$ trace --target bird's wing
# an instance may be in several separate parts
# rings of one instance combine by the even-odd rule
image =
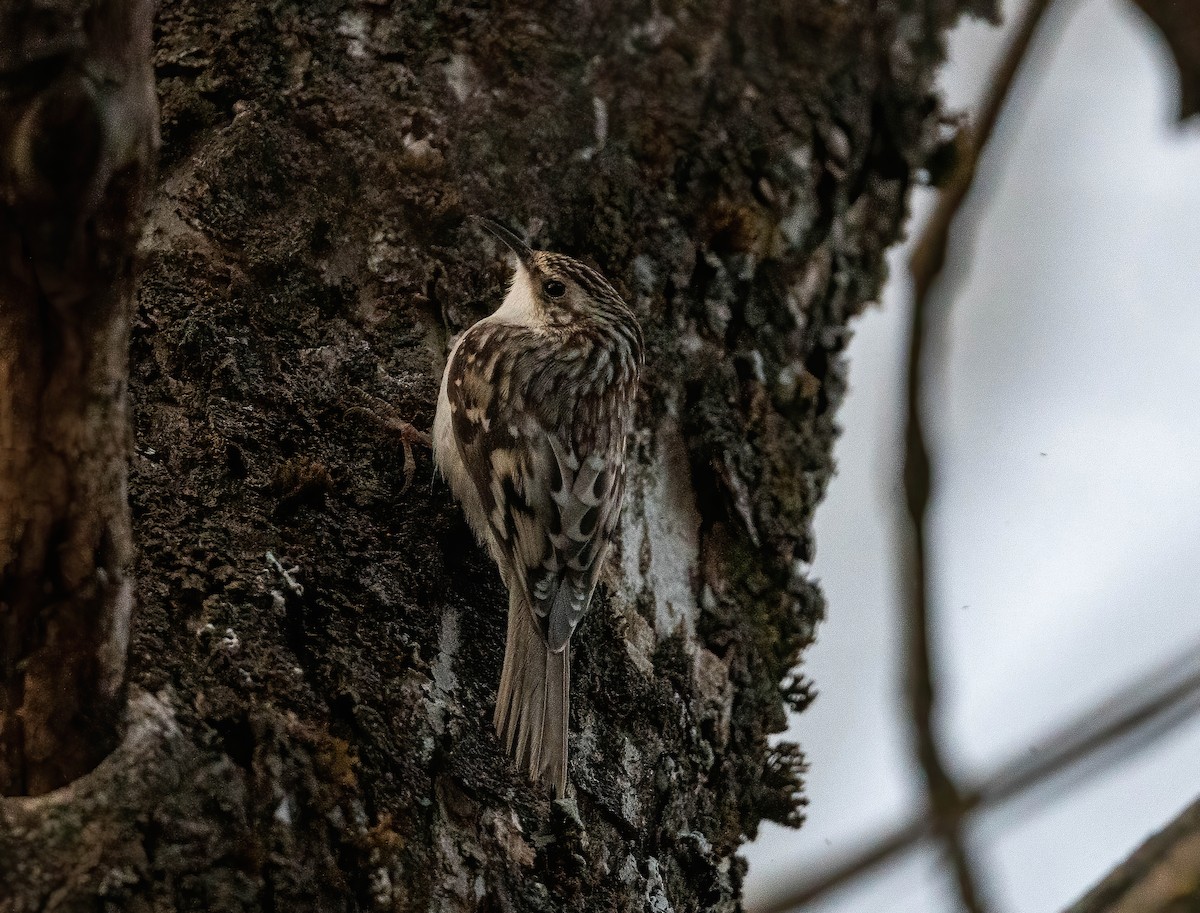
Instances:
[[[566,436],[547,433],[540,459],[536,460],[533,480],[549,489],[550,502],[545,511],[549,518],[547,529],[548,546],[540,564],[527,567],[535,614],[544,620],[548,643],[552,650],[565,645],[589,604],[619,516],[624,487],[623,439],[618,448],[603,448],[580,452]]]
[[[570,384],[547,382],[546,371],[554,368],[538,362],[528,330],[512,326],[478,324],[465,335],[449,368],[448,390],[455,435],[468,471],[475,484],[507,587],[523,592],[550,650],[562,650],[589,604],[620,511],[624,487],[625,419],[610,412],[628,408],[616,400],[584,404],[569,402]],[[609,391],[592,387],[600,397],[613,397]]]

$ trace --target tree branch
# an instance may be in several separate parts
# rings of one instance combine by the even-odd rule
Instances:
[[[904,477],[907,507],[911,521],[908,562],[911,584],[908,596],[906,637],[910,713],[913,727],[914,750],[925,777],[927,796],[936,831],[946,844],[963,908],[973,913],[986,910],[962,829],[963,799],[944,762],[937,729],[937,678],[930,648],[933,619],[928,597],[929,573],[926,538],[927,511],[931,498],[931,466],[923,429],[922,405],[925,350],[930,342],[928,312],[936,306],[944,313],[949,301],[938,301],[937,280],[945,260],[951,223],[972,187],[980,154],[992,134],[1017,73],[1051,0],[1034,0],[1027,7],[991,87],[977,126],[960,137],[959,147],[963,157],[940,197],[938,206],[913,252],[910,267],[915,286],[908,370],[908,412]]]
[[[1022,752],[974,785],[961,789],[961,816],[996,807],[1041,789],[1069,773],[1079,778],[1104,763],[1110,764],[1147,748],[1200,712],[1200,644],[1124,689],[1108,701],[1039,741],[1049,747],[1032,753]],[[799,909],[902,854],[923,840],[936,835],[934,819],[927,814],[899,824],[845,861],[836,864],[771,901],[755,913],[783,913]]]
[[[1179,120],[1184,121],[1200,113],[1200,10],[1195,3],[1186,3],[1175,0],[1132,0],[1160,31],[1171,50],[1177,67],[1180,95]]]
[[[1076,904],[1066,913],[1163,913],[1197,909],[1200,904],[1200,799],[1158,833],[1150,838],[1127,860],[1120,865]]]

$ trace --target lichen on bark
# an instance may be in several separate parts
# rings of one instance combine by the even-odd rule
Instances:
[[[798,748],[766,741],[811,694],[793,670],[824,609],[809,575],[812,513],[829,478],[849,321],[880,290],[885,248],[899,236],[912,176],[937,141],[938,106],[931,87],[943,32],[967,4],[951,0],[743,5],[724,2],[505,4],[181,0],[160,10],[156,63],[163,110],[163,176],[150,227],[131,357],[137,448],[131,480],[143,602],[130,654],[134,684],[169,701],[193,759],[174,799],[149,817],[146,855],[103,891],[127,909],[268,909],[736,911],[744,869],[735,850],[764,818],[797,823],[803,761]],[[416,452],[418,482],[406,490],[403,449],[358,408],[380,399],[418,427],[429,427],[447,340],[498,303],[505,269],[501,252],[469,228],[469,215],[492,215],[526,231],[537,244],[594,262],[639,312],[649,346],[627,515],[606,586],[575,636],[570,801],[554,803],[510,765],[488,722],[503,651],[505,594],[423,451]]]

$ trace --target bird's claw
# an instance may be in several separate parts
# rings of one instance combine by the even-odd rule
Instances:
[[[407,492],[415,477],[416,467],[412,445],[417,444],[432,450],[432,440],[429,434],[421,431],[409,422],[401,418],[394,408],[387,403],[363,391],[359,391],[363,398],[369,402],[370,406],[355,406],[345,411],[346,416],[359,415],[370,420],[398,436],[401,443],[404,460],[404,471],[405,481],[400,494]]]

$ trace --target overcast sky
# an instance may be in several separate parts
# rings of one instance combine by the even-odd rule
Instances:
[[[984,165],[982,189],[963,212],[976,237],[947,330],[948,357],[933,379],[931,440],[938,473],[932,544],[947,736],[958,772],[969,776],[1040,744],[1043,733],[1092,707],[1144,670],[1200,640],[1200,242],[1200,130],[1175,128],[1176,80],[1165,49],[1127,0],[1059,0]],[[903,715],[893,529],[902,502],[898,481],[907,298],[903,251],[896,251],[884,305],[859,320],[850,353],[852,393],[843,407],[838,476],[817,516],[817,574],[829,600],[829,616],[805,665],[822,694],[787,734],[803,744],[811,761],[809,823],[797,833],[769,825],[749,850],[748,909],[781,879],[803,876],[852,851],[863,836],[908,814],[921,802]],[[981,820],[972,832],[999,911],[1050,913],[1070,903],[1200,793],[1200,722],[1062,795],[1044,796]],[[824,913],[939,913],[956,909],[933,854],[925,851],[811,909]],[[994,29],[970,22],[955,34],[943,85],[953,106],[973,105],[1001,43]],[[928,212],[929,194],[921,194],[916,211]]]

